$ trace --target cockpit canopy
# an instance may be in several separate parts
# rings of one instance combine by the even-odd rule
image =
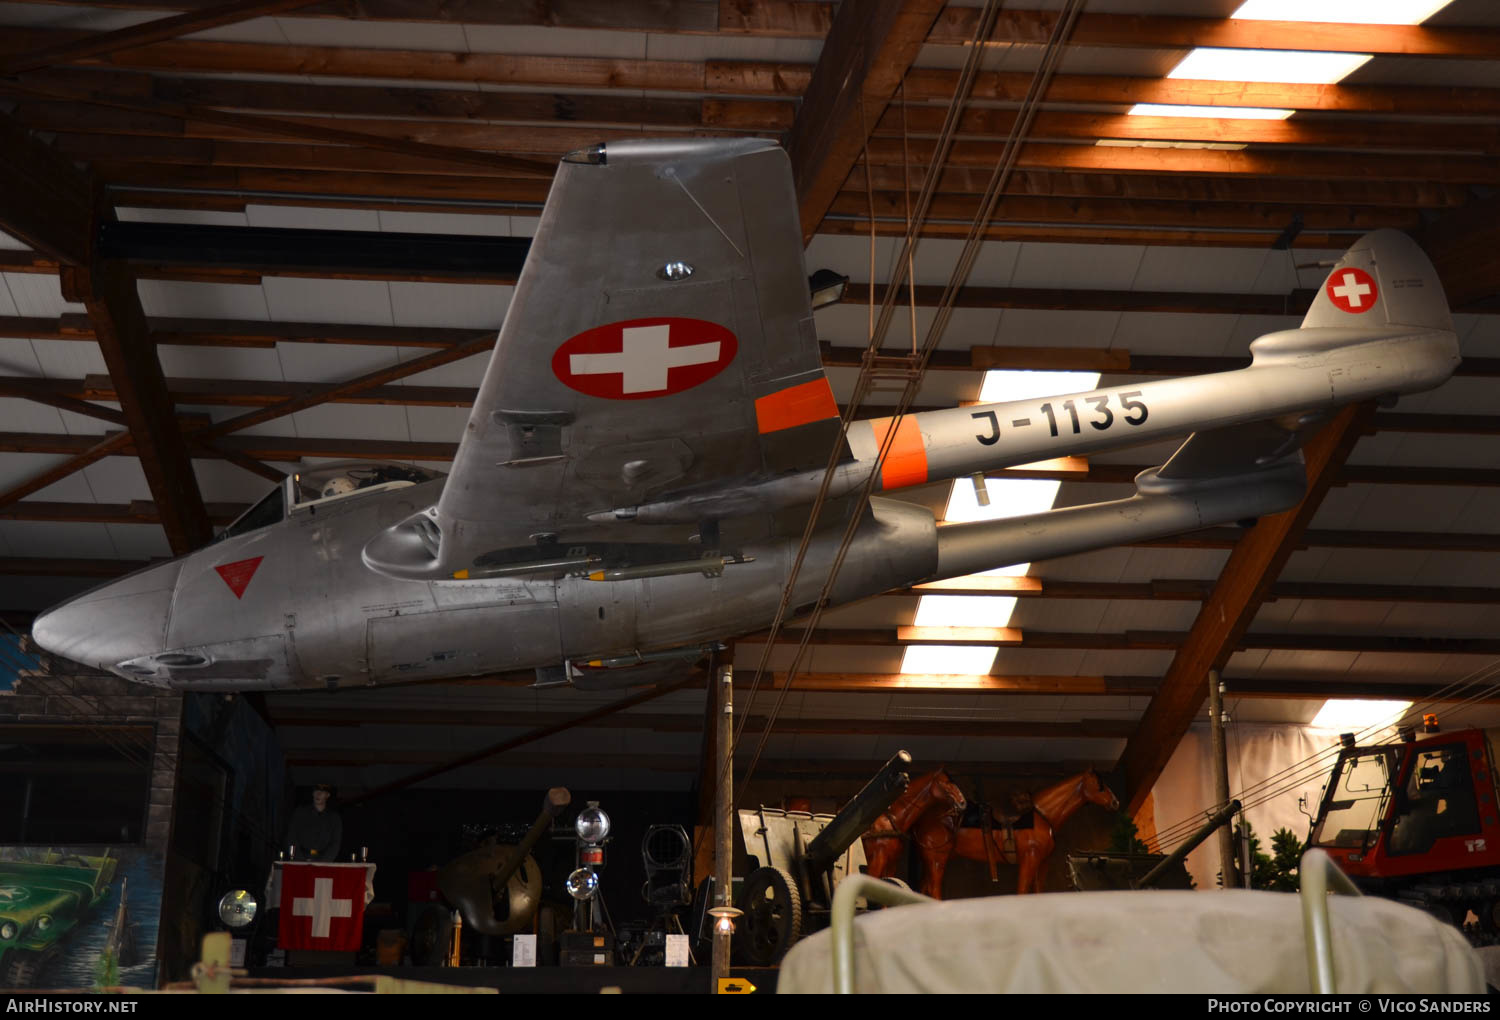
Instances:
[[[408,464],[360,460],[331,462],[304,469],[290,476],[238,518],[218,536],[219,540],[262,528],[283,520],[287,514],[339,500],[418,484],[442,477],[438,472]]]

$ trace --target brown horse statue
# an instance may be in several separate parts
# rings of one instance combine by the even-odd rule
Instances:
[[[929,817],[934,819],[940,832],[946,832],[950,839],[967,804],[962,792],[943,767],[912,780],[907,788],[877,820],[863,836],[863,845],[867,861],[866,873],[877,878],[890,878],[899,859],[903,836]],[[927,855],[919,843],[925,861]],[[925,884],[923,891],[931,895]]]
[[[1018,894],[1042,893],[1046,862],[1055,847],[1055,834],[1086,801],[1114,811],[1120,807],[1117,797],[1103,783],[1092,768],[1031,795],[1032,808],[1013,818],[996,815],[995,823],[979,828],[956,828],[933,814],[920,818],[912,837],[921,850],[926,872],[922,892],[940,900],[944,870],[952,854],[989,864],[993,878],[996,862],[1019,865]]]

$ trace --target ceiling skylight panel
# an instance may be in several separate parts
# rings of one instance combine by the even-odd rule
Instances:
[[[1253,107],[1216,107],[1184,105],[1138,103],[1128,111],[1128,115],[1188,118],[1227,119],[1283,120],[1291,116],[1295,111],[1291,109],[1257,108]]]
[[[1452,0],[1246,0],[1230,17],[1236,19],[1367,24],[1417,25],[1448,5]]]
[[[1371,54],[1244,49],[1231,49],[1200,47],[1188,54],[1166,77],[1183,79],[1269,83],[1317,84],[1335,84],[1371,59]]]
[[[998,648],[991,646],[912,645],[906,648],[900,672],[911,674],[984,675],[990,673]]]

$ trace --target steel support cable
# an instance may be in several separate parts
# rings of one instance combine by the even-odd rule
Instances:
[[[856,380],[853,394],[841,418],[841,440],[831,448],[822,483],[810,507],[808,519],[784,587],[781,599],[771,625],[768,638],[746,699],[746,710],[736,729],[725,769],[733,768],[733,751],[738,747],[768,665],[770,655],[792,603],[794,590],[822,513],[852,423],[869,386],[873,368],[873,356],[879,351],[885,327],[875,328],[873,315],[874,247],[872,234],[871,257],[871,329],[864,363]],[[986,0],[959,83],[955,90],[928,172],[928,184],[935,185],[941,162],[949,148],[983,56],[983,42],[993,30],[1001,0]],[[884,443],[872,469],[871,478],[877,477],[889,445]],[[906,241],[910,244],[921,219],[915,221]],[[869,173],[868,136],[866,132],[865,153],[866,172]],[[891,300],[894,287],[887,287],[886,302]],[[726,777],[721,774],[718,781],[723,782]]]
[[[956,296],[966,280],[984,242],[984,235],[995,205],[1019,154],[1020,147],[1063,51],[1063,45],[1087,0],[1070,0],[1056,22],[1022,110],[1014,124],[992,177],[983,207],[974,220],[962,254],[950,278],[936,317],[929,327],[921,352],[917,355],[880,448],[876,466],[866,480],[857,507],[864,507],[873,492],[879,469],[895,439],[900,424],[915,397],[927,365],[951,317]],[[860,513],[851,516],[820,596],[815,602],[783,684],[746,772],[746,783],[753,774],[797,673],[860,523]],[[761,656],[761,670],[766,665],[775,644],[769,638]],[[891,307],[899,283],[886,291],[886,307]],[[859,386],[850,407],[851,412],[864,395]],[[988,38],[989,30],[981,28],[980,41]],[[871,346],[878,350],[879,337],[871,337]],[[914,223],[908,242],[914,239],[918,223]],[[935,171],[930,172],[928,184],[935,183]],[[862,372],[860,382],[867,383],[867,372]],[[889,315],[881,320],[888,325]],[[867,353],[866,368],[871,366]]]
[[[1342,749],[1342,744],[1329,747],[1287,767],[1234,795],[1247,811],[1281,797],[1326,773]],[[1157,832],[1158,846],[1180,843],[1201,824],[1201,816],[1194,816]],[[1436,706],[1437,701],[1426,705],[1410,707],[1385,720],[1371,724],[1356,732],[1356,742],[1397,724],[1407,716],[1423,714],[1428,708]],[[1463,689],[1500,674],[1500,659],[1447,686]],[[1457,714],[1466,707],[1491,696],[1500,689],[1500,683],[1492,684],[1458,705],[1450,705],[1447,710]]]
[[[1500,673],[1500,659],[1433,692],[1428,698],[1438,699],[1425,705],[1408,708],[1382,721],[1378,721],[1356,731],[1356,740],[1373,735],[1396,724],[1409,715],[1420,714],[1437,705],[1444,696],[1481,683]],[[1275,773],[1234,796],[1246,803],[1251,797],[1262,797],[1255,803],[1264,803],[1266,798],[1262,796],[1265,789],[1281,783],[1283,777],[1295,771],[1304,771],[1321,760],[1337,754],[1342,749],[1340,744],[1318,752]],[[1158,836],[1167,837],[1175,831],[1190,832],[1202,821],[1195,816],[1159,831]],[[1500,689],[1500,683],[1485,688],[1456,708],[1488,697]],[[1277,795],[1287,791],[1283,788]]]

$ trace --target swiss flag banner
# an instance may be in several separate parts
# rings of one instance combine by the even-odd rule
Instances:
[[[373,866],[362,864],[321,864],[288,862],[280,865],[280,911],[278,943],[282,949],[306,950],[355,951],[360,947],[368,875]]]

